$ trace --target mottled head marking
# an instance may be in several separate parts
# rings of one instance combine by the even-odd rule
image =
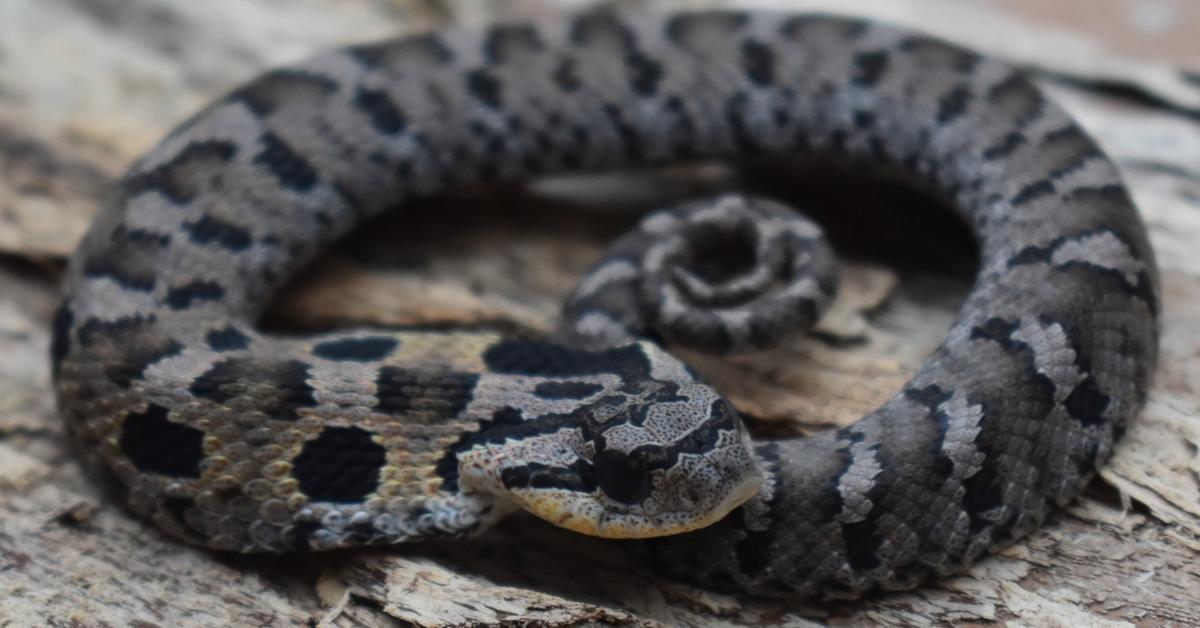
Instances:
[[[762,482],[748,436],[732,407],[708,386],[695,380],[681,363],[651,343],[641,343],[596,353],[525,342],[518,346],[491,350],[493,361],[513,366],[520,361],[501,362],[497,353],[516,350],[523,354],[554,355],[558,368],[520,377],[484,376],[482,389],[504,388],[504,407],[477,433],[458,446],[457,480],[462,487],[501,495],[554,524],[580,532],[614,538],[638,538],[679,533],[709,525],[755,494]],[[585,362],[587,356],[608,356]]]

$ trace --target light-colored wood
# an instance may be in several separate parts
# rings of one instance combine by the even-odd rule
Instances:
[[[1195,114],[1053,82],[1055,70],[1085,81],[1098,59],[1109,59],[1104,79],[1125,81],[1186,109],[1191,92],[1170,67],[1118,58],[1099,45],[944,0],[838,1],[841,9],[885,14],[1040,66],[1051,94],[1079,117],[1123,167],[1149,225],[1162,269],[1165,305],[1161,364],[1149,405],[1085,496],[1028,539],[957,578],[860,602],[804,606],[718,595],[659,580],[607,542],[585,539],[519,515],[477,540],[284,558],[223,556],[179,545],[127,516],[75,464],[56,415],[49,385],[48,328],[61,263],[116,176],[161,133],[207,100],[270,65],[295,59],[330,43],[374,38],[449,18],[479,21],[492,14],[548,15],[585,2],[530,0],[490,4],[352,0],[256,1],[169,2],[165,0],[0,1],[0,318],[0,626],[61,624],[164,626],[247,625],[705,625],[732,623],[891,625],[1002,623],[1010,625],[1200,625],[1200,270],[1200,127]],[[557,302],[630,214],[597,209],[614,197],[622,207],[643,207],[653,199],[723,186],[736,175],[716,167],[621,179],[565,181],[441,202],[432,220],[392,217],[325,257],[272,309],[272,323],[307,328],[354,321],[489,323],[540,331],[551,325]],[[723,362],[688,356],[770,434],[847,423],[892,394],[941,338],[970,279],[930,267],[899,273],[876,261],[850,260],[837,306],[815,333],[771,354]],[[443,221],[477,226],[438,236]],[[775,8],[813,6],[820,2],[762,2]]]

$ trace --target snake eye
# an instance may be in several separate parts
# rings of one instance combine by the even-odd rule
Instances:
[[[649,494],[651,486],[650,474],[646,468],[638,464],[622,453],[611,450],[604,450],[595,455],[593,461],[597,483],[600,489],[613,500],[627,504],[634,504],[639,502]]]

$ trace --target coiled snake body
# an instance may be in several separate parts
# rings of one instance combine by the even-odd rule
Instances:
[[[518,505],[562,526],[607,537],[643,537],[688,532],[647,542],[645,549],[671,574],[710,586],[773,595],[852,595],[960,571],[990,549],[1021,537],[1081,490],[1144,400],[1156,356],[1157,274],[1142,224],[1114,166],[1080,128],[1014,69],[944,43],[883,25],[818,15],[700,13],[636,19],[600,12],[562,23],[500,25],[480,33],[449,30],[333,51],[254,80],[189,120],[133,166],[71,260],[52,348],[59,404],[79,449],[114,475],[130,507],[170,534],[217,549],[256,552],[400,542],[473,533]],[[752,444],[732,407],[657,344],[678,342],[720,353],[762,347],[815,318],[832,291],[828,251],[810,224],[769,202],[732,196],[654,214],[616,246],[576,290],[554,343],[471,332],[348,330],[302,338],[258,333],[252,325],[272,294],[317,252],[367,217],[408,199],[482,181],[755,154],[805,154],[889,164],[950,198],[979,241],[981,263],[976,283],[945,341],[896,397],[853,425],[810,438]],[[722,251],[742,247],[754,258],[750,270],[721,266]]]

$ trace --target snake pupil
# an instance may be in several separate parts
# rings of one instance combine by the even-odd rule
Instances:
[[[607,496],[616,501],[628,504],[635,504],[644,499],[650,492],[650,476],[647,469],[637,464],[626,455],[611,449],[597,453],[593,460],[597,485]]]

